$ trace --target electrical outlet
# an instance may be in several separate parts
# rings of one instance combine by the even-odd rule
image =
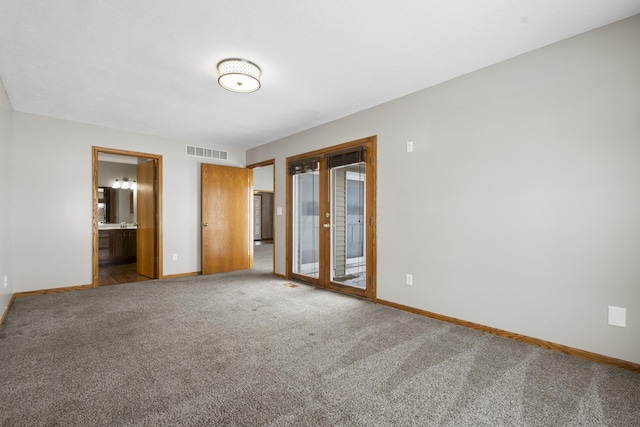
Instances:
[[[174,253],[172,256],[172,260],[175,261],[179,260],[178,259],[178,254]]]
[[[406,285],[412,286],[413,284],[413,278],[412,274],[406,274]]]
[[[8,286],[8,276],[6,275],[4,275],[4,288],[5,290]]]

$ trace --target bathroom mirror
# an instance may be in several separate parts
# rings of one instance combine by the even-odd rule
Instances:
[[[134,190],[128,189],[116,189],[109,187],[98,187],[98,223],[118,223],[125,222],[131,224],[136,222],[135,217],[135,203]]]

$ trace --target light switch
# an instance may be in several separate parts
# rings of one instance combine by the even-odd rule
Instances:
[[[410,141],[406,143],[406,151],[409,152],[413,152],[413,141]]]
[[[627,309],[613,306],[608,306],[608,324],[614,326],[622,327],[626,327],[626,310]]]
[[[276,215],[281,216],[283,211],[282,208],[283,207],[277,207],[276,210]]]

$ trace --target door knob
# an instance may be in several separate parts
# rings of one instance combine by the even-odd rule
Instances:
[[[330,228],[331,226],[331,224],[330,223],[327,223],[323,224],[323,227],[326,228]]]
[[[206,223],[201,224],[205,227],[206,227],[210,224]]]

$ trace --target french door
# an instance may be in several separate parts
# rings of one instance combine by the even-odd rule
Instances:
[[[288,252],[289,276],[325,287],[375,300],[375,171],[374,166],[375,136],[338,146],[294,157],[288,159],[288,215],[289,231]]]

